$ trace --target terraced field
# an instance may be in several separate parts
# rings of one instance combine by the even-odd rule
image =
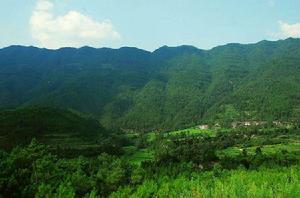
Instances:
[[[228,157],[235,157],[240,155],[246,151],[248,155],[255,155],[256,150],[259,146],[263,154],[266,155],[273,155],[280,152],[286,152],[298,155],[300,160],[300,134],[295,133],[289,134],[277,134],[272,130],[276,130],[276,128],[272,129],[273,128],[268,129],[260,128],[262,129],[257,129],[261,135],[250,135],[248,140],[225,149],[218,150],[216,154],[219,158]],[[164,138],[183,137],[192,137],[202,135],[213,138],[218,134],[227,133],[233,132],[233,129],[221,129],[217,130],[213,129],[200,129],[196,127],[191,127],[193,128],[189,128],[175,131],[165,132],[163,136]],[[154,152],[150,146],[143,149],[139,149],[133,145],[128,147],[124,147],[126,159],[134,164],[139,164],[143,161],[152,160],[154,159]],[[155,142],[156,136],[155,132],[146,133],[145,137],[149,145]],[[130,133],[125,136],[132,140],[138,140],[138,133]],[[246,128],[242,130],[250,130]]]
[[[194,135],[207,135],[211,137],[214,137],[216,134],[216,130],[208,129],[200,129],[196,127],[191,127],[193,128],[189,128],[181,130],[173,131],[165,133],[172,136],[173,135],[180,135],[182,134],[191,136]]]
[[[124,158],[130,162],[130,163],[138,165],[142,162],[145,161],[149,160],[153,160],[154,158],[154,151],[149,148],[143,149],[138,149],[134,146],[129,146],[124,148],[125,152]]]

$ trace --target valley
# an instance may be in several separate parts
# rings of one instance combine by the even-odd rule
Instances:
[[[290,39],[275,41],[263,41],[253,44],[229,44],[208,50],[203,50],[190,46],[169,47],[164,46],[152,52],[135,48],[124,47],[119,49],[82,47],[51,50],[33,47],[11,46],[0,50],[0,197],[54,197],[61,198],[86,197],[90,198],[103,197],[233,197],[299,197],[300,159],[300,39]]]
[[[300,0],[162,0],[95,0],[91,1],[73,0],[0,0],[0,198],[300,198]]]

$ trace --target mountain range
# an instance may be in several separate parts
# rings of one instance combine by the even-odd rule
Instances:
[[[12,46],[0,49],[0,108],[4,110],[32,106],[52,107],[64,109],[69,109],[89,115],[99,120],[103,126],[112,129],[135,130],[139,131],[168,130],[192,126],[203,123],[213,124],[217,123],[224,124],[239,120],[273,120],[293,121],[300,120],[300,39],[289,38],[285,40],[273,41],[263,41],[253,44],[241,44],[233,43],[216,47],[210,50],[202,50],[192,46],[186,46],[172,47],[164,46],[152,52],[136,48],[124,47],[119,49],[82,47],[83,48],[63,48],[56,50],[43,49],[34,47]]]

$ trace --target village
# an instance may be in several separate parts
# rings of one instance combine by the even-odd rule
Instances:
[[[288,122],[276,121],[272,121],[271,123],[266,121],[259,121],[249,120],[247,121],[239,121],[231,122],[230,126],[234,129],[236,128],[243,127],[260,126],[266,126],[271,124],[271,125],[279,127],[288,126],[292,124]],[[203,130],[215,128],[219,128],[222,126],[218,123],[217,123],[213,125],[207,124],[198,125],[197,128]]]

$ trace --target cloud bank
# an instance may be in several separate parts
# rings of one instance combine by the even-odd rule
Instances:
[[[300,23],[290,24],[287,23],[282,21],[277,22],[279,23],[280,31],[281,31],[280,34],[284,37],[300,37]]]
[[[32,37],[39,43],[40,47],[44,47],[53,49],[63,47],[80,47],[86,45],[96,47],[100,47],[104,43],[118,41],[121,39],[121,35],[116,31],[112,23],[108,20],[102,21],[103,22],[96,21],[89,17],[79,12],[73,10],[68,12],[64,15],[60,16],[54,16],[52,11],[54,6],[52,2],[48,0],[37,0],[37,2],[30,19],[30,25]]]

